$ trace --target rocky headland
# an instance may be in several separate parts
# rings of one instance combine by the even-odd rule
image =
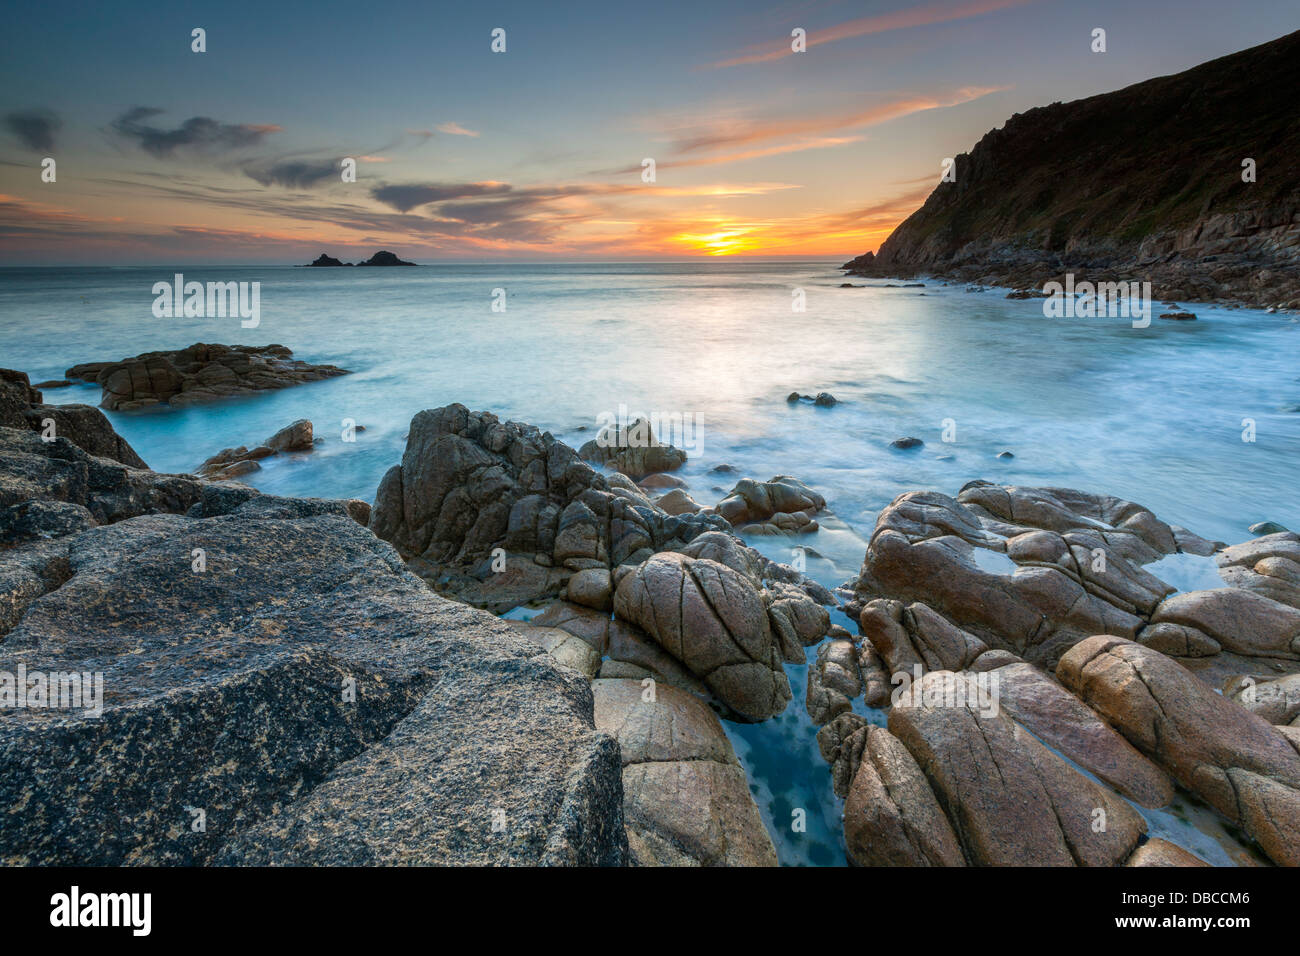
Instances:
[[[971,483],[957,495],[905,493],[880,514],[857,577],[834,593],[744,544],[737,531],[801,536],[826,499],[794,478],[743,479],[715,505],[675,516],[657,504],[682,488],[643,476],[643,447],[602,444],[597,463],[537,428],[454,404],[415,415],[402,459],[384,476],[373,502],[271,497],[238,482],[149,472],[96,409],[82,408],[68,433],[36,427],[48,409],[22,373],[2,373],[0,396],[0,674],[102,674],[102,714],[33,706],[0,710],[0,861],[22,863],[775,865],[775,845],[721,720],[761,722],[783,713],[794,697],[785,665],[809,663],[805,703],[834,791],[842,797],[848,861],[862,865],[1201,865],[1188,850],[1151,836],[1137,807],[1158,809],[1182,797],[1209,806],[1265,860],[1300,865],[1300,535],[1281,530],[1229,548],[1169,524],[1136,503],[1074,490]],[[1225,586],[1177,594],[1150,567],[1178,556],[1214,563]],[[277,433],[303,448],[303,422]],[[654,460],[670,466],[681,453],[662,445]],[[526,610],[525,620],[502,621],[490,611]],[[832,612],[848,614],[858,633],[832,623]]]
[[[938,184],[922,207],[896,228],[875,253],[865,253],[842,266],[850,275],[907,278],[925,274],[986,286],[1037,289],[1072,272],[1079,282],[1150,281],[1155,299],[1177,301],[1219,301],[1300,310],[1300,136],[1289,91],[1300,85],[1300,31],[1280,39],[1167,76],[1070,103],[1058,103],[1017,114],[954,160],[955,180]]]

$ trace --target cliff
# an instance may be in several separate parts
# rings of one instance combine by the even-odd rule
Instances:
[[[1069,271],[1090,279],[1151,279],[1160,298],[1229,299],[1256,305],[1300,306],[1300,124],[1296,123],[1292,92],[1300,86],[1300,31],[1278,40],[1206,63],[1180,74],[1156,78],[1108,94],[1032,109],[985,135],[970,153],[955,157],[955,181],[940,183],[922,207],[901,224],[873,256],[869,253],[844,265],[853,274],[901,276],[926,273],[997,285],[1034,286]],[[1245,181],[1243,161],[1254,160],[1255,181]]]

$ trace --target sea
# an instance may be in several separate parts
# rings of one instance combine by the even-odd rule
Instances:
[[[1185,303],[1196,321],[1161,320],[1158,301],[1144,329],[1127,317],[1049,318],[1040,299],[1008,300],[1005,291],[923,279],[924,285],[844,278],[833,261],[714,259],[685,262],[463,263],[400,268],[203,267],[0,268],[0,366],[24,370],[34,382],[60,379],[69,366],[202,343],[287,345],[300,360],[342,366],[352,374],[293,388],[184,409],[106,413],[155,471],[189,472],[221,448],[256,445],[294,419],[309,418],[320,441],[313,452],[271,458],[243,480],[271,494],[372,499],[381,476],[401,458],[413,414],[454,402],[534,425],[577,447],[610,419],[641,416],[683,428],[689,460],[678,473],[697,502],[713,504],[741,477],[795,476],[825,496],[830,513],[818,532],[800,539],[753,538],[750,544],[787,563],[805,546],[807,574],[831,588],[855,577],[878,511],[903,492],[928,489],[954,495],[970,480],[1078,488],[1133,500],[1204,537],[1234,543],[1250,538],[1249,525],[1267,520],[1300,530],[1300,325],[1297,315]],[[781,716],[759,724],[725,723],[784,865],[844,865],[841,810],[803,705],[807,665],[788,667],[795,699]],[[1195,800],[1182,794],[1170,809],[1143,811],[1151,830],[1222,866],[1258,862],[1241,840]],[[238,316],[158,317],[154,286],[183,281],[259,283],[259,324],[246,329]],[[1155,572],[1179,590],[1222,586],[1210,560],[1178,555]],[[47,403],[99,403],[99,388],[81,384],[45,390]],[[833,394],[830,408],[787,396]],[[908,451],[890,445],[904,436],[923,441]]]

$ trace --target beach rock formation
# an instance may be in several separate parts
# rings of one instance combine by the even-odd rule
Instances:
[[[734,720],[759,721],[782,711],[792,696],[782,663],[803,663],[805,647],[816,645],[832,630],[828,610],[818,602],[818,588],[788,566],[772,562],[727,533],[710,530],[676,551],[662,552],[607,572],[584,570],[570,578],[566,600],[555,602],[529,622],[534,626],[563,630],[587,643],[601,657],[600,678],[651,679],[707,699]],[[611,582],[615,588],[611,598],[605,589]]]
[[[926,273],[961,281],[1034,290],[1071,272],[1081,281],[1151,281],[1155,297],[1171,301],[1229,299],[1255,306],[1300,308],[1300,139],[1288,90],[1300,85],[1300,32],[1183,71],[1066,104],[1056,103],[1015,115],[954,160],[953,177],[937,186],[921,208],[899,225],[878,250],[844,264],[850,274],[886,277]],[[1241,147],[1243,116],[1251,117],[1251,147]]]
[[[0,427],[0,503],[82,516],[27,542],[7,536],[0,554],[0,674],[23,674],[24,706],[0,707],[0,861],[7,865],[621,864],[627,858],[619,745],[595,727],[588,682],[503,621],[432,594],[389,546],[364,529],[364,503],[267,497],[248,487],[141,471],[89,455],[64,437],[48,443],[26,429]],[[19,693],[14,682],[0,681],[0,696]]]
[[[844,804],[844,837],[850,861],[859,866],[965,866],[965,861],[960,844],[931,787],[911,753],[885,728],[867,725],[861,730],[861,752]]]
[[[0,509],[8,509],[8,533],[0,543],[11,543],[14,539],[56,536],[64,531],[67,523],[101,525],[155,512],[184,513],[202,500],[201,482],[189,476],[165,475],[124,465],[114,460],[93,456],[63,436],[49,443],[32,431],[0,427]]]
[[[823,642],[818,647],[814,664],[809,667],[806,697],[806,708],[814,724],[823,725],[851,709],[852,701],[862,694],[863,688],[856,648],[851,639],[839,638]]]
[[[414,571],[439,590],[475,605],[502,611],[538,598],[558,595],[574,572],[640,562],[654,552],[681,547],[703,532],[729,527],[717,515],[668,515],[602,477],[571,448],[528,424],[501,421],[489,412],[471,412],[460,404],[420,412],[413,418],[402,462],[386,472],[376,494],[370,529],[396,547]]]
[[[1300,674],[1293,674],[1286,677],[1257,683],[1253,678],[1243,676],[1230,680],[1224,690],[1224,695],[1274,725],[1288,725],[1300,728]]]
[[[825,509],[826,503],[824,498],[797,479],[790,476],[777,476],[766,482],[743,479],[712,509],[742,533],[757,534],[798,534],[815,532],[819,527],[813,515]]]
[[[1172,589],[1141,567],[1178,550],[1172,529],[1143,507],[1120,499],[1065,489],[1004,487],[972,481],[955,499],[935,492],[911,492],[896,499],[879,515],[849,607],[856,612],[878,597],[922,604],[988,647],[1008,650],[1032,662],[1051,666],[1070,645],[1099,632],[1135,637]]]
[[[1210,865],[1189,852],[1174,844],[1159,838],[1151,838],[1136,850],[1125,865],[1131,867],[1205,867]]]
[[[1091,773],[1122,795],[1142,806],[1156,808],[1167,806],[1173,798],[1173,787],[1167,775],[1140,753],[1079,699],[1038,668],[1024,662],[1012,662],[984,671],[997,679],[1000,706],[1011,718],[1061,755]]]
[[[905,746],[920,767],[951,824],[968,860],[974,865],[1071,866],[1112,866],[1125,862],[1147,829],[1143,818],[1124,800],[1076,771],[1004,713],[983,714],[975,705],[974,676],[935,670],[925,675],[889,712],[888,730]]]
[[[1300,608],[1289,602],[1296,536],[1281,532],[1228,548],[1166,523],[1132,501],[1066,489],[1014,487],[972,481],[954,498],[926,491],[902,495],[880,513],[858,579],[845,589],[845,611],[859,618],[858,676],[864,688],[876,683],[878,707],[893,696],[888,728],[921,767],[969,862],[1165,865],[1181,856],[1157,848],[1129,859],[1143,828],[1119,797],[1156,809],[1172,802],[1175,783],[1198,795],[1245,832],[1277,863],[1294,863],[1300,812],[1296,783],[1300,762]],[[847,796],[860,770],[871,793],[879,791],[863,758],[868,723],[849,709],[854,685],[844,679],[849,644],[825,643],[809,673],[808,704],[836,792]],[[1143,567],[1178,552],[1216,561],[1228,587],[1178,593]],[[1107,821],[1104,835],[1079,826],[1083,807],[1102,810]],[[872,843],[851,833],[846,814],[846,844],[869,859]],[[1062,756],[1102,782],[1088,782],[1061,760]],[[956,687],[958,707],[938,703]],[[1002,782],[994,789],[981,784],[991,772]],[[872,832],[881,847],[902,844]],[[885,694],[886,673],[900,690]]]
[[[349,371],[330,365],[314,365],[292,358],[292,351],[281,345],[255,347],[197,343],[182,350],[151,352],[114,362],[89,362],[74,366],[65,373],[68,378],[98,384],[102,389],[101,407],[113,410],[132,410],[164,404],[174,407],[186,407],[218,399],[283,388],[345,374]]]
[[[1228,547],[1215,556],[1220,576],[1232,587],[1243,588],[1300,610],[1300,534],[1287,531],[1260,536],[1247,542]]]
[[[1278,865],[1300,866],[1300,753],[1287,737],[1259,716],[1215,692],[1171,658],[1142,645],[1119,637],[1100,635],[1082,641],[1060,660],[1056,673],[1061,682],[1180,783],[1248,833]]]
[[[668,552],[651,557],[622,578],[614,594],[614,615],[640,629],[702,681],[722,702],[747,719],[761,720],[781,712],[792,697],[778,640],[774,640],[763,598],[742,575],[719,562]]]
[[[646,866],[776,866],[777,855],[750,792],[748,780],[716,716],[701,699],[670,686],[648,687],[638,680],[602,679],[593,682],[596,728],[617,738],[622,756],[623,812],[631,864]]]
[[[315,260],[307,265],[310,267],[341,267],[347,265],[351,265],[351,263],[346,264],[339,260],[323,253]]]

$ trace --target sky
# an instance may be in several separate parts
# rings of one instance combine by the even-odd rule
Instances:
[[[5,0],[0,48],[0,265],[306,263],[323,252],[350,261],[386,248],[414,261],[677,259],[706,256],[847,258],[875,248],[937,185],[942,165],[1018,111],[1120,88],[1274,39],[1300,27],[1292,0],[1094,0],[846,0],[491,3],[221,2],[22,4]],[[1106,52],[1092,52],[1094,28],[1106,30]],[[343,162],[355,159],[355,181],[345,181]],[[204,30],[204,52],[194,51],[194,29]],[[493,51],[495,30],[504,31],[504,52]]]

